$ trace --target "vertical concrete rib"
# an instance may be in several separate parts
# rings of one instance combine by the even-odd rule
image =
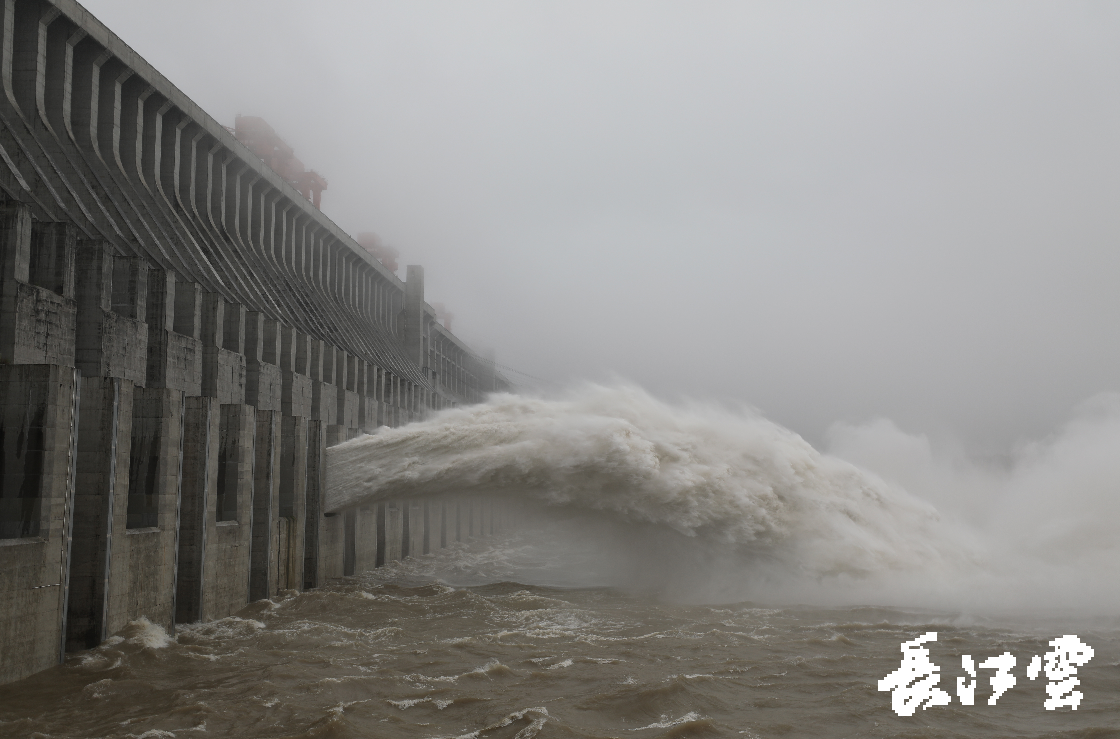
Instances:
[[[39,127],[44,148],[49,149],[59,165],[65,167],[67,175],[84,194],[88,200],[88,214],[98,235],[115,243],[123,237],[121,227],[113,213],[111,204],[74,146],[70,134],[69,117],[72,109],[71,94],[73,83],[73,47],[87,37],[86,33],[65,18],[56,18],[48,21],[45,13],[40,28],[41,45],[45,47],[41,55],[41,66],[46,67],[37,76],[36,103],[38,121],[33,124]]]
[[[93,648],[107,637],[108,584],[111,560],[115,494],[118,484],[127,486],[128,455],[130,441],[132,385],[118,378],[86,377],[82,395],[76,466],[77,488],[74,504],[76,524],[73,533],[66,640],[66,650],[71,651]],[[121,410],[122,401],[127,420],[122,435]]]
[[[194,279],[204,271],[196,255],[200,252],[197,235],[171,203],[164,189],[164,181],[174,182],[173,166],[175,161],[175,133],[165,137],[165,123],[172,122],[179,113],[170,101],[161,97],[151,96],[139,112],[143,135],[138,140],[139,172],[154,208],[163,213],[173,235],[178,237],[170,243],[170,248],[182,271]],[[170,161],[172,166],[164,165],[164,153],[171,154]]]
[[[257,191],[257,186],[267,184],[259,174],[247,173],[242,183],[241,192],[238,198],[238,207],[241,212],[236,222],[238,232],[243,234],[241,243],[262,287],[259,299],[261,303],[261,310],[273,316],[291,322],[292,317],[285,301],[279,298],[283,280],[269,254],[264,242],[266,194]]]
[[[196,242],[202,250],[210,275],[208,289],[213,292],[227,292],[228,270],[220,239],[209,216],[209,200],[212,147],[216,145],[203,130],[193,123],[188,126],[176,126],[179,137],[178,162],[179,174],[176,191],[177,199],[187,222],[192,224],[198,236]]]
[[[325,425],[322,421],[308,420],[307,427],[306,488],[305,493],[305,536],[304,589],[317,587],[328,578],[334,576],[331,568],[321,561],[321,553],[329,551],[324,542],[328,521],[323,514],[323,495],[325,488],[325,450],[326,446]]]
[[[249,601],[269,598],[277,593],[278,574],[273,560],[279,544],[276,520],[279,504],[280,472],[281,414],[271,411],[256,412],[256,455],[252,504],[252,537],[249,585]]]
[[[205,220],[211,233],[215,236],[213,243],[223,271],[223,284],[227,293],[240,302],[244,302],[241,297],[247,292],[241,271],[226,239],[222,223],[224,212],[225,171],[227,160],[233,156],[219,141],[211,138],[209,148],[199,148],[199,154],[203,161],[200,199],[204,206]]]
[[[123,190],[101,156],[98,138],[102,101],[101,81],[103,68],[113,56],[89,38],[83,38],[74,44],[67,42],[66,62],[70,81],[63,105],[69,109],[62,116],[62,121],[66,126],[66,137],[61,137],[64,147],[72,151],[75,165],[89,173],[87,180],[93,189],[106,204],[108,215],[115,232],[107,237],[120,253],[132,255],[144,252],[140,244],[156,238],[147,218],[136,206],[131,196]]]
[[[277,550],[278,589],[282,590],[291,589],[298,590],[303,589],[305,581],[305,542],[307,522],[307,505],[306,501],[308,457],[310,451],[307,419],[296,416],[283,416],[281,432],[282,448],[280,476],[278,523],[277,527],[280,544]]]
[[[23,148],[27,155],[46,164],[39,169],[49,180],[50,190],[57,199],[57,204],[83,233],[90,234],[96,233],[92,216],[84,201],[83,195],[71,180],[64,163],[45,146],[37,134],[45,130],[44,121],[40,116],[41,93],[45,88],[46,65],[47,27],[60,16],[56,7],[36,2],[17,2],[11,15],[13,31],[10,72],[11,110],[15,114],[10,122],[11,128],[26,142]]]
[[[208,575],[206,567],[207,537],[214,515],[209,503],[217,486],[219,447],[219,408],[217,399],[202,397],[187,398],[184,412],[182,499],[179,531],[175,623],[188,623],[204,620],[204,583]]]
[[[3,158],[13,177],[36,207],[36,215],[47,220],[58,221],[63,212],[62,199],[44,170],[37,161],[33,151],[35,147],[25,123],[17,99],[13,71],[16,64],[16,39],[26,39],[26,34],[15,34],[16,6],[15,0],[3,0],[0,9],[0,79],[4,94],[0,99],[0,145],[3,150]],[[8,187],[10,192],[13,188],[13,183],[9,180]]]

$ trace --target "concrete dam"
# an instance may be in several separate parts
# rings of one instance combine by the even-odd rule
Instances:
[[[509,389],[506,379],[442,325],[425,299],[423,268],[409,265],[404,282],[321,213],[312,201],[203,111],[74,0],[4,0],[0,17],[0,246],[3,256],[0,294],[0,682],[13,681],[58,664],[68,652],[92,648],[141,615],[170,630],[175,624],[218,619],[286,589],[302,589],[499,528],[502,513],[485,499],[384,501],[335,512],[324,510],[325,448],[379,428],[406,424],[433,410],[480,401],[489,392]]]

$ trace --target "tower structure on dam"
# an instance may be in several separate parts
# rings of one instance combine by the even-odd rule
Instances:
[[[423,269],[409,265],[404,283],[73,0],[0,0],[0,424],[0,683],[58,664],[65,652],[92,647],[141,614],[162,625],[225,617],[251,601],[353,572],[365,551],[380,560],[421,546],[414,537],[440,537],[414,523],[439,519],[446,544],[446,505],[409,511],[415,504],[328,516],[321,510],[325,446],[383,426],[403,425],[432,409],[479,401],[486,393],[507,388],[505,380],[437,321],[424,299]]]

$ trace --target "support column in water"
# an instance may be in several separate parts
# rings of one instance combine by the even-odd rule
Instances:
[[[276,556],[278,590],[298,590],[304,588],[306,563],[305,548],[307,506],[306,501],[308,457],[310,453],[308,446],[308,420],[301,417],[283,416],[281,431],[279,506],[277,522],[279,545]]]
[[[74,465],[80,374],[71,368],[48,365],[0,365],[0,450],[4,463],[0,492],[0,612],[0,682],[16,680],[59,663],[64,645],[75,471]]]
[[[279,548],[279,533],[277,524],[279,504],[281,449],[281,414],[272,411],[256,410],[255,458],[251,516],[252,534],[249,601],[273,597],[278,591],[278,571],[276,554]]]
[[[80,405],[74,506],[75,520],[71,550],[70,588],[67,617],[66,651],[76,651],[95,647],[111,634],[107,633],[108,580],[113,531],[113,503],[117,486],[125,487],[128,483],[129,452],[131,444],[132,382],[118,378],[91,377],[83,382]]]
[[[208,616],[205,610],[206,557],[210,548],[207,544],[216,537],[215,506],[219,472],[221,407],[216,398],[192,397],[186,399],[184,419],[183,448],[183,466],[181,492],[178,570],[175,619],[177,623],[189,623],[206,620]]]

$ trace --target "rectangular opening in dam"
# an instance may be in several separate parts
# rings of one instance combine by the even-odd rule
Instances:
[[[355,574],[356,558],[356,512],[352,510],[344,513],[344,541],[343,564],[343,576],[350,576]]]
[[[219,451],[216,492],[215,521],[220,522],[236,522],[238,513],[238,486],[240,474],[240,456],[238,446],[238,419],[236,415],[228,411],[229,406],[223,406],[219,429]]]
[[[431,550],[429,533],[431,530],[431,511],[430,509],[431,503],[426,501],[423,505],[423,529],[424,534],[423,539],[423,554],[430,554]]]
[[[44,411],[42,407],[35,409],[35,399],[12,397],[5,397],[2,417],[0,417],[0,540],[39,536],[41,504],[41,486],[44,462]],[[13,389],[5,386],[5,396]]]
[[[383,567],[386,562],[386,512],[384,503],[378,503],[376,507],[376,548],[375,567]]]
[[[236,488],[237,472],[236,461],[230,460],[226,454],[221,453],[218,467],[216,496],[217,502],[215,513],[216,521],[220,522],[229,521],[236,521],[236,512],[237,492]]]
[[[448,509],[447,504],[442,502],[438,504],[441,506],[440,525],[440,547],[445,549],[448,545],[447,513]]]
[[[141,320],[145,317],[148,266],[143,259],[115,256],[113,262],[111,301],[113,311],[118,314],[127,318]]]
[[[69,223],[34,223],[32,227],[29,272],[29,283],[45,288],[58,295],[73,296],[74,280],[74,251],[75,231]]]
[[[411,526],[410,505],[406,502],[401,509],[402,526],[401,547],[401,559],[411,556]]]
[[[281,480],[279,488],[278,499],[278,516],[282,518],[294,519],[296,515],[295,494],[290,477],[286,477]]]
[[[134,427],[130,454],[126,525],[127,529],[153,528],[158,526],[158,497],[159,447],[158,440],[153,434],[138,430]]]

